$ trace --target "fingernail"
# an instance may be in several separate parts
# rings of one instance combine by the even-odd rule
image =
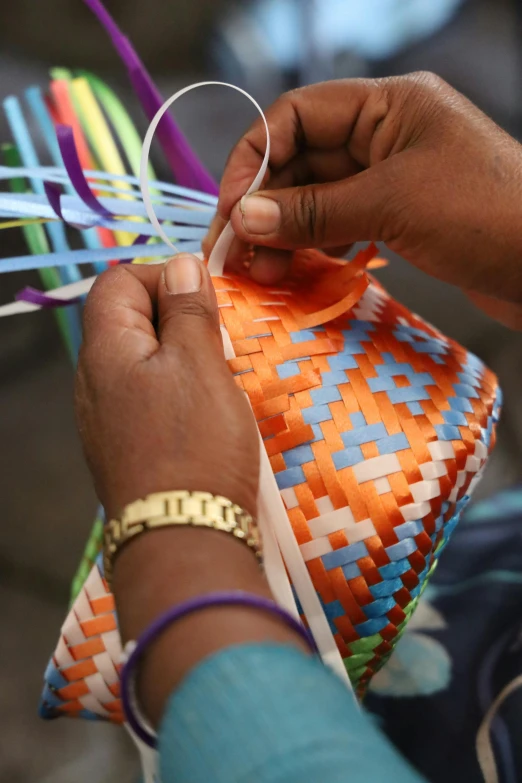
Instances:
[[[251,234],[263,235],[273,233],[279,228],[281,221],[281,210],[278,202],[272,199],[253,195],[254,196],[245,196],[241,199],[240,204],[243,225],[246,231]]]
[[[202,280],[200,262],[195,256],[188,254],[179,254],[173,258],[166,264],[164,272],[164,278],[167,291],[171,294],[189,294],[198,292],[201,288]]]

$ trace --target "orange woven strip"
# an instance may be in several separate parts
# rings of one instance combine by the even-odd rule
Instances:
[[[69,647],[69,650],[72,656],[76,660],[83,660],[98,654],[105,652],[105,646],[101,637],[95,637],[83,643]]]
[[[80,626],[86,637],[95,636],[116,629],[116,622],[113,614],[96,617],[80,622]]]
[[[114,595],[110,594],[105,596],[97,598],[94,598],[90,600],[91,607],[94,615],[99,615],[108,613],[114,611],[115,607]]]

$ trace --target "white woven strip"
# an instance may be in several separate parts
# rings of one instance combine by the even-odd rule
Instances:
[[[119,677],[112,659],[108,652],[104,652],[93,656],[93,660],[96,667],[102,676],[104,681],[108,686],[118,682]],[[104,643],[107,649],[106,638],[107,634],[102,635]],[[100,697],[100,693],[96,695]]]
[[[484,442],[480,440],[475,440],[475,455],[482,461],[486,460],[488,456],[488,450]]]
[[[110,702],[114,700],[114,696],[108,688],[101,673],[100,672],[87,676],[84,680],[89,689],[102,704]]]
[[[86,638],[81,628],[74,611],[74,607],[69,613],[62,627],[61,632],[68,645],[73,646],[85,642]]]
[[[82,622],[92,618],[93,614],[92,608],[87,593],[86,586],[85,584],[75,600],[74,609],[78,621]]]
[[[402,470],[399,460],[396,454],[390,454],[372,458],[357,464],[353,467],[353,472],[358,482],[361,483],[396,473]]]
[[[287,509],[291,509],[297,507],[299,504],[294,488],[290,487],[291,488],[284,489],[280,491],[281,496],[284,502]]]
[[[54,655],[54,659],[56,664],[59,668],[66,667],[76,662],[75,661],[71,654],[67,645],[64,640],[63,636],[60,636]]]
[[[427,444],[428,449],[434,462],[447,459],[455,459],[455,452],[452,443],[449,441],[434,441]]]
[[[408,504],[398,507],[405,521],[414,521],[422,518],[431,512],[431,507],[429,502],[424,502],[420,503],[416,503]]]
[[[103,640],[106,650],[114,664],[117,665],[121,662],[122,648],[121,638],[118,628],[103,634]]]
[[[433,462],[429,462],[419,465],[420,471],[422,475],[424,480],[431,480],[443,477],[443,476],[447,475],[447,467],[444,461],[437,461]]]
[[[334,507],[330,498],[327,494],[326,496],[319,498],[315,499],[315,504],[320,515],[324,515],[334,511]]]
[[[344,528],[348,528],[356,524],[353,514],[348,506],[341,509],[334,510],[329,513],[324,514],[319,517],[308,520],[308,525],[310,532],[314,539],[337,532]]]
[[[104,584],[98,567],[96,565],[91,569],[84,586],[85,589],[89,598],[92,599],[103,597],[107,595],[107,590]]]
[[[103,717],[109,717],[110,713],[103,706],[94,694],[90,693],[80,697],[78,700],[82,705],[84,709],[88,710]]]
[[[304,561],[306,562],[332,552],[333,548],[327,537],[322,538],[318,538],[300,545],[300,550]]]
[[[434,479],[432,480],[426,480],[410,484],[409,488],[415,503],[422,503],[430,500],[439,497],[441,493],[439,480]]]
[[[392,491],[390,483],[387,477],[382,477],[374,481],[374,487],[376,491],[379,495],[388,493]]]
[[[482,461],[478,456],[468,455],[466,463],[465,470],[472,473],[476,473],[480,469],[482,465]]]

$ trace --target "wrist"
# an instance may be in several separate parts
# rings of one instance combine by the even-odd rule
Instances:
[[[193,492],[207,492],[213,495],[227,498],[255,517],[257,509],[257,465],[255,475],[248,471],[242,476],[237,475],[232,466],[227,466],[226,470],[218,465],[205,469],[190,462],[190,471],[186,465],[168,464],[168,460],[162,460],[160,470],[156,460],[151,460],[148,466],[140,466],[139,475],[133,480],[132,471],[126,471],[120,481],[114,473],[110,475],[110,482],[104,482],[100,488],[99,497],[104,506],[108,519],[120,518],[125,508],[131,503],[155,493],[182,490]]]
[[[137,638],[161,614],[172,606],[197,596],[223,590],[242,590],[261,597],[272,597],[266,580],[252,551],[241,542],[214,530],[180,527],[149,532],[130,542],[115,562],[113,582],[123,642]],[[160,719],[168,697],[187,673],[203,659],[228,646],[266,641],[294,645],[305,651],[306,647],[298,635],[276,618],[245,608],[232,606],[205,609],[180,621],[165,631],[149,648],[140,665],[138,681],[138,697],[145,713],[155,726]]]
[[[176,603],[213,590],[242,589],[271,597],[267,581],[252,550],[233,536],[211,529],[183,525],[149,531],[132,539],[122,550],[114,561],[113,580],[113,589],[118,608],[122,638],[124,642],[139,635],[154,617]]]

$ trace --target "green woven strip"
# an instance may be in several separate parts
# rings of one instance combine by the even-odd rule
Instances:
[[[345,666],[350,675],[352,675],[352,672],[362,666],[369,662],[374,656],[373,650],[370,652],[357,654],[344,659]]]
[[[92,529],[80,563],[71,586],[71,592],[70,605],[72,605],[81,590],[96,559],[103,546],[103,520],[98,517],[95,521]]]
[[[40,223],[21,227],[24,237],[31,254],[36,255],[44,254],[50,251],[44,227]],[[68,327],[66,311],[59,309],[55,309],[54,314],[64,341],[70,355],[74,360],[74,352],[70,332]],[[17,148],[12,144],[3,144],[1,150],[3,160],[8,167],[22,167],[22,162]],[[40,278],[45,289],[49,291],[62,285],[58,272],[52,268],[46,268],[39,270]],[[10,190],[14,193],[27,193],[28,189],[24,178],[16,177],[9,181]]]
[[[381,644],[383,640],[380,634],[375,634],[368,637],[362,638],[350,643],[347,645],[353,655],[372,651]]]
[[[347,670],[350,677],[351,682],[355,685],[357,685],[359,681],[367,669],[366,664],[352,670]],[[345,666],[348,659],[345,659]]]

